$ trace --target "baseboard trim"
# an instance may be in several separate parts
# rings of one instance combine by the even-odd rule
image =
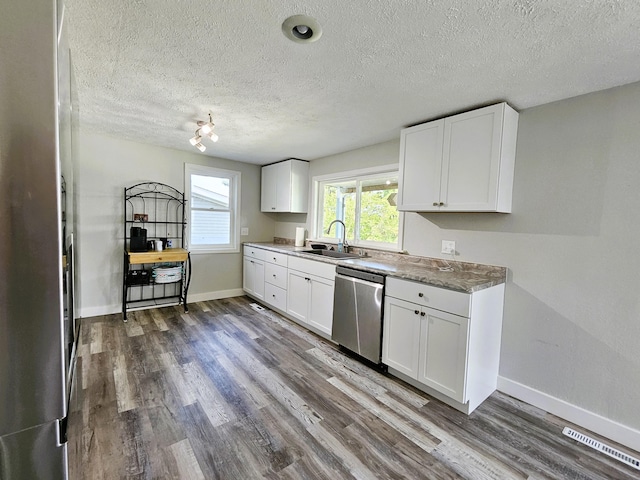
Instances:
[[[209,292],[188,295],[187,300],[188,304],[192,303],[225,298],[241,296],[246,293],[240,288],[233,289]],[[121,313],[122,311],[122,307],[121,303],[116,305],[110,305],[80,308],[79,313],[80,318],[85,318],[106,315]],[[151,306],[147,308],[154,308]],[[163,305],[157,305],[160,307]]]
[[[233,289],[217,291],[201,293],[197,294],[189,294],[187,298],[187,304],[198,302],[234,297],[245,295],[245,293],[242,288],[236,288],[238,289]]]
[[[636,451],[640,453],[640,431],[634,429],[572,404],[512,380],[499,376],[497,387],[499,391],[516,398],[600,435]]]
[[[116,305],[110,305],[94,307],[87,307],[79,309],[79,318],[86,318],[98,316],[109,315],[123,312],[122,311],[122,304],[118,304]]]

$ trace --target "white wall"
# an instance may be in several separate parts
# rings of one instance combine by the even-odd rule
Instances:
[[[638,252],[640,199],[640,83],[524,110],[520,115],[512,214],[409,213],[405,219],[405,249],[416,255],[440,257],[441,239],[455,240],[460,260],[508,266],[509,275],[506,293],[500,376],[632,428],[640,430],[640,354],[640,256]],[[398,159],[398,142],[394,141],[311,162],[312,175],[390,163]]]
[[[316,176],[339,172],[362,169],[367,167],[388,165],[398,163],[399,138],[396,140],[366,147],[316,160],[310,162],[309,175],[311,179]],[[307,214],[273,214],[276,221],[275,232],[278,237],[294,239],[296,227],[305,227],[307,231],[306,238],[313,238],[312,223],[312,213]],[[313,185],[310,183],[309,196],[309,210],[313,204]]]
[[[123,240],[124,235],[123,216],[123,188],[145,181],[158,181],[184,192],[184,163],[208,165],[241,172],[241,226],[249,228],[249,235],[241,237],[241,241],[270,241],[274,235],[274,220],[259,211],[260,183],[260,166],[210,157],[199,154],[142,144],[81,132],[78,156],[78,238],[77,243],[80,269],[79,298],[80,315],[84,317],[120,311],[122,298]],[[213,298],[242,288],[242,268],[241,253],[224,254],[192,254],[192,279],[188,296],[194,299]]]

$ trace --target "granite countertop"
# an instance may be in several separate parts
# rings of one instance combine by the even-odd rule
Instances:
[[[339,259],[303,253],[311,247],[296,247],[292,245],[276,243],[244,243],[246,245],[314,260],[338,265],[355,269],[423,283],[434,286],[465,293],[470,293],[504,283],[506,282],[506,267],[465,262],[449,261],[442,259],[376,251],[369,256],[351,259]]]

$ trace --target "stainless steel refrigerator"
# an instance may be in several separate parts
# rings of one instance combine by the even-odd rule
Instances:
[[[74,180],[65,179],[66,193],[62,192],[63,165],[71,165],[71,143],[70,100],[71,82],[68,50],[64,44],[63,9],[53,0],[3,0],[0,5],[0,480],[67,479],[66,420],[73,346],[74,327],[65,327],[64,314],[73,316],[72,304],[65,305],[65,299],[70,298],[69,271],[67,256],[72,230],[63,224],[63,199],[69,204],[72,198],[69,192]]]

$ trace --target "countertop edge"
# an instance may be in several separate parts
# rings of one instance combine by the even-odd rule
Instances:
[[[402,262],[397,262],[395,266],[391,262],[371,257],[365,257],[354,259],[339,259],[328,257],[322,257],[303,252],[310,247],[298,247],[287,245],[269,243],[247,242],[243,245],[300,257],[315,261],[348,267],[364,271],[381,274],[403,280],[413,281],[445,289],[469,294],[506,283],[506,274],[507,268],[490,265],[484,266],[493,270],[492,275],[461,271],[440,271],[425,267],[405,266],[406,269],[423,270],[422,274],[409,271],[402,271],[402,266],[397,266]],[[469,285],[461,285],[465,280]],[[464,275],[467,279],[461,279]],[[374,266],[377,262],[379,267]],[[441,261],[443,259],[433,259]]]

